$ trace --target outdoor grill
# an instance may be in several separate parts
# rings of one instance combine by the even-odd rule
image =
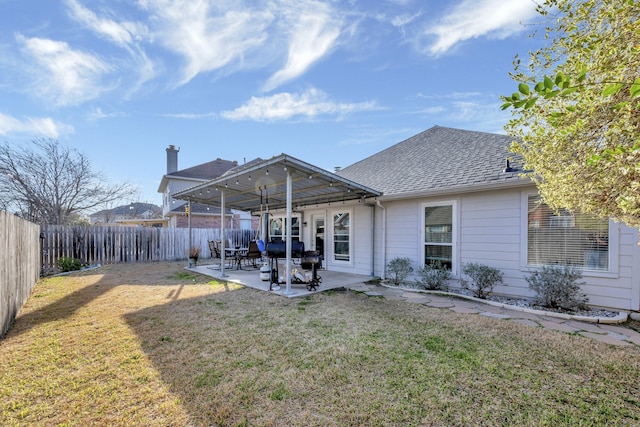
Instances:
[[[286,258],[286,241],[273,241],[268,243],[266,248],[267,256],[271,258]],[[304,242],[296,241],[292,241],[291,256],[293,258],[301,258],[304,252]]]
[[[321,257],[317,251],[305,251],[304,242],[297,241],[293,241],[291,249],[291,258],[295,258],[300,259],[300,269],[311,270],[310,278],[307,274],[301,273],[292,275],[292,280],[297,283],[306,283],[308,291],[315,291],[318,285],[322,281],[321,277],[317,275],[317,269],[321,267]],[[286,241],[272,241],[267,244],[266,252],[269,259],[271,272],[270,277],[270,290],[273,290],[272,285],[279,282],[279,268],[277,259],[286,257]]]

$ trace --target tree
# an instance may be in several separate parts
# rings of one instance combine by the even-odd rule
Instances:
[[[126,183],[111,185],[107,185],[102,174],[92,170],[90,163],[87,157],[75,150],[60,145],[56,139],[35,139],[30,146],[14,148],[7,143],[0,146],[0,203],[4,209],[14,211],[22,217],[41,224],[69,224],[78,221],[78,215],[106,203],[125,198],[130,198],[135,192],[135,188]]]
[[[529,53],[529,60],[526,65],[516,56],[512,77],[518,84],[518,91],[509,96],[503,96],[503,109],[511,108],[514,116],[505,128],[509,134],[517,138],[511,149],[523,157],[527,174],[538,185],[541,196],[552,207],[594,214],[603,218],[612,217],[640,229],[640,3],[636,0],[545,0],[537,10],[547,22],[545,32],[546,46]]]

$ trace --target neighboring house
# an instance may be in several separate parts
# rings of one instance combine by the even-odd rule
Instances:
[[[218,158],[212,161],[184,169],[178,171],[178,148],[171,144],[166,150],[167,156],[167,172],[162,178],[158,190],[163,196],[162,216],[167,219],[169,227],[176,228],[185,228],[189,226],[189,216],[187,215],[188,203],[183,200],[177,200],[173,198],[173,194],[218,177],[238,166],[238,162]],[[191,228],[220,228],[221,222],[220,209],[215,207],[196,204],[191,205]],[[225,217],[225,227],[230,229],[247,228],[252,228],[252,218],[246,213],[226,210]]]
[[[122,224],[135,225],[158,226],[162,227],[164,223],[162,219],[162,209],[156,205],[148,203],[135,202],[129,204],[120,206],[110,209],[105,209],[94,213],[89,216],[89,220],[91,224]]]
[[[310,176],[293,179],[292,237],[304,241],[306,249],[319,250],[324,254],[324,267],[330,270],[385,277],[387,263],[398,256],[410,258],[415,273],[423,265],[439,261],[451,268],[454,286],[459,286],[463,263],[476,262],[499,268],[504,274],[505,284],[494,289],[494,293],[519,297],[534,296],[524,277],[544,264],[572,264],[583,269],[583,290],[588,296],[591,305],[633,311],[640,311],[640,253],[638,230],[612,221],[603,221],[587,215],[553,211],[540,201],[536,187],[531,181],[521,178],[522,164],[509,150],[512,137],[436,126],[334,173],[326,172],[309,174],[309,164],[293,164],[293,158],[282,155],[235,176],[241,184],[246,181],[248,172],[254,177],[275,169],[274,161],[282,170],[282,161],[305,171]],[[317,197],[296,200],[295,186],[312,180],[318,182],[320,173],[325,181],[338,184],[343,188],[345,197],[341,202],[321,185],[316,185]],[[281,205],[270,211],[270,238],[283,236],[285,212]],[[349,199],[355,184],[377,192],[379,196],[373,196],[371,191],[360,199]],[[202,186],[219,185],[217,180]],[[244,193],[230,194],[230,200]]]

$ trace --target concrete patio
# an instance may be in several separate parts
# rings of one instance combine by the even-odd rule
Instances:
[[[291,283],[291,292],[287,293],[286,284],[279,284],[279,289],[276,288],[276,284],[273,285],[274,289],[272,293],[286,297],[301,297],[315,293],[332,289],[345,288],[364,283],[373,278],[369,276],[337,272],[320,269],[316,274],[323,279],[317,287],[316,291],[308,291],[306,283]],[[223,276],[219,264],[202,264],[195,267],[188,267],[187,270],[197,272],[212,277],[216,279],[240,284],[244,286],[264,291],[269,291],[270,284],[268,280],[264,281],[260,279],[260,270],[251,266],[242,266],[242,269],[230,268],[226,268]]]

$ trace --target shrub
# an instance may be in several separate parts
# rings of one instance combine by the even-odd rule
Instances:
[[[577,282],[582,276],[581,271],[574,267],[568,266],[543,266],[541,270],[532,273],[525,278],[530,287],[536,294],[535,302],[543,307],[564,309],[573,311],[581,309],[586,309],[588,300],[586,294],[582,293],[579,286],[585,282]]]
[[[192,246],[189,251],[189,258],[198,258],[200,254],[200,247]]]
[[[82,267],[81,261],[77,258],[65,257],[60,257],[57,261],[57,265],[62,272],[67,272],[71,271],[80,270]]]
[[[393,259],[388,263],[387,268],[387,275],[391,277],[392,282],[397,286],[399,286],[413,270],[411,266],[411,260],[407,258],[398,257]]]
[[[446,291],[448,288],[447,280],[449,280],[451,276],[451,271],[446,266],[439,262],[435,262],[434,264],[428,264],[419,268],[418,273],[420,277],[418,284],[429,290],[441,290]]]
[[[462,287],[473,292],[474,296],[478,298],[485,299],[493,290],[496,285],[503,283],[503,273],[496,268],[477,263],[468,263],[463,266],[462,273],[470,277],[471,283],[469,281],[462,279],[461,282]]]

